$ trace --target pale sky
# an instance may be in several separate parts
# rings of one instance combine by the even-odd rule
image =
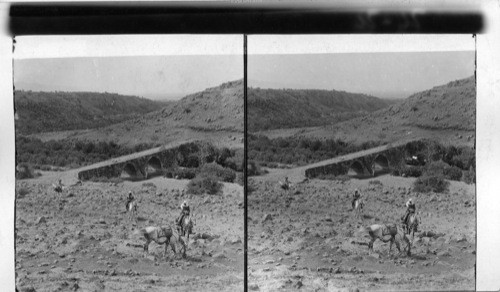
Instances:
[[[16,44],[14,54],[14,84],[17,89],[40,91],[77,91],[106,92],[133,95],[154,99],[177,99],[189,94],[230,81],[243,79],[243,37],[239,35],[116,35],[112,36],[32,36],[16,37]]]
[[[475,40],[472,35],[445,35],[391,34],[361,35],[257,35],[248,37],[248,86],[267,88],[281,88],[342,90],[355,93],[363,93],[385,98],[404,98],[416,92],[428,89],[454,80],[468,77],[474,74],[475,50]]]
[[[248,55],[248,84],[253,87],[270,88],[282,88],[340,90],[356,93],[364,93],[383,98],[405,98],[416,92],[425,90],[451,81],[468,77],[474,75],[475,65],[475,55],[474,51],[460,52],[433,52],[347,53],[325,54],[290,54],[268,55]]]
[[[14,60],[14,84],[16,89],[39,91],[78,91],[107,92],[139,96],[154,99],[177,99],[189,94],[222,84],[226,82],[243,78],[243,55],[212,55],[192,56],[156,56],[124,57],[55,58]]]

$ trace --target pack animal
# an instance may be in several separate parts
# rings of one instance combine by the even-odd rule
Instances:
[[[139,230],[139,233],[143,235],[146,240],[145,244],[144,244],[143,248],[145,252],[149,252],[149,244],[153,241],[160,245],[164,244],[165,246],[164,252],[164,256],[166,256],[168,247],[170,245],[173,252],[176,253],[175,242],[180,242],[183,247],[185,255],[185,251],[184,242],[179,238],[179,234],[174,229],[169,226],[149,226]]]
[[[369,233],[371,239],[368,245],[369,250],[373,251],[373,246],[374,242],[378,239],[384,242],[390,242],[390,251],[392,251],[392,246],[394,242],[398,250],[401,254],[401,249],[399,243],[401,239],[406,243],[407,247],[407,254],[409,255],[411,254],[410,247],[410,243],[404,234],[399,233],[396,224],[376,224],[365,227],[361,227],[360,231],[367,232]],[[390,236],[390,239],[385,239],[385,236]]]

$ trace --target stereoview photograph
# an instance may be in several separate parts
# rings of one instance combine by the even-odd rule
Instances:
[[[16,207],[15,234],[16,286],[21,291],[239,291],[244,290],[243,143],[243,36],[93,36],[67,37],[17,37],[14,56],[16,171]]]
[[[271,291],[305,290],[310,291],[341,291],[474,290],[476,250],[475,137],[476,97],[474,38],[463,36],[465,50],[457,52],[456,48],[434,49],[432,44],[409,38],[385,42],[386,51],[368,51],[382,42],[374,35],[372,40],[356,43],[357,36],[344,37],[351,43],[337,42],[323,43],[323,39],[303,36],[277,38],[249,36],[248,75],[248,236],[248,284],[250,290]],[[427,50],[401,50],[401,46],[410,46],[414,43]],[[339,52],[327,50],[334,47],[345,49]],[[307,48],[298,53],[297,46]],[[320,52],[309,49],[328,48]],[[352,52],[343,48],[351,45]]]

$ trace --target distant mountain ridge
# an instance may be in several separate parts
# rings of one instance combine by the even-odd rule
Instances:
[[[78,92],[47,92],[19,91],[15,90],[14,95],[15,107],[17,116],[15,126],[18,133],[25,134],[31,134],[44,132],[59,131],[93,128],[101,127],[126,120],[156,110],[160,107],[167,105],[167,103],[154,101],[134,96],[127,96],[110,93]]]
[[[282,128],[317,126],[335,123],[353,118],[387,107],[395,101],[385,100],[365,94],[350,93],[343,91],[330,90],[278,89],[270,89],[248,88],[248,126],[250,132]]]

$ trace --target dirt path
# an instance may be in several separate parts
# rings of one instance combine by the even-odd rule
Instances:
[[[16,183],[17,190],[24,189],[28,192],[25,196],[18,196],[16,204],[16,259],[17,287],[21,289],[33,287],[38,291],[64,291],[80,289],[84,291],[163,291],[167,290],[184,291],[243,291],[243,187],[233,184],[224,184],[223,195],[217,196],[206,195],[191,197],[182,193],[188,181],[167,179],[160,177],[140,182],[125,182],[117,184],[84,182],[81,186],[70,187],[61,194],[55,193],[50,186],[58,177],[67,185],[76,180],[73,172],[63,173],[48,173],[36,179],[20,181]],[[179,212],[179,206],[183,199],[188,199],[197,217],[195,228],[185,259],[169,250],[166,257],[162,256],[164,247],[151,242],[148,255],[143,250],[144,240],[136,230],[146,226],[172,225]],[[128,221],[125,211],[126,194],[132,190],[139,203],[139,220],[137,224]]]
[[[325,291],[336,291],[357,288],[361,290],[474,290],[475,238],[475,195],[474,186],[452,181],[449,194],[419,194],[410,192],[413,179],[386,175],[368,180],[351,179],[347,182],[314,180],[296,185],[289,191],[284,191],[270,178],[282,175],[279,170],[269,176],[250,178],[251,192],[248,197],[249,290],[272,291],[278,290]],[[432,232],[415,238],[411,256],[399,255],[394,251],[389,254],[389,244],[378,241],[374,243],[374,253],[369,253],[367,248],[368,234],[359,231],[361,227],[377,223],[397,223],[404,212],[404,203],[410,196],[415,200],[422,221],[420,231]],[[357,221],[351,210],[351,196],[357,187],[366,198],[365,215]]]

